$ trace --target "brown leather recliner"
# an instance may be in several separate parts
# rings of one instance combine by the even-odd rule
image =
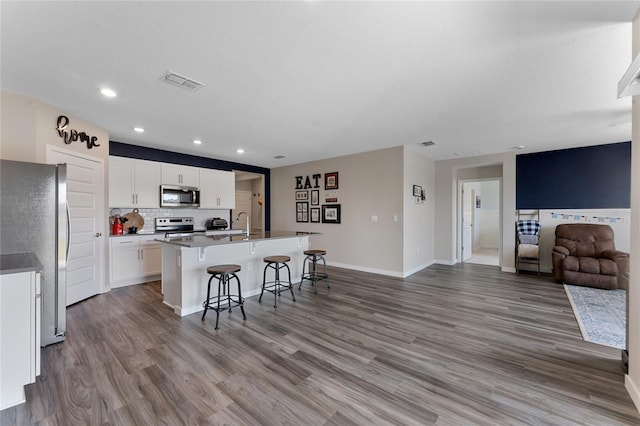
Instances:
[[[556,227],[555,234],[555,246],[552,251],[553,269],[553,275],[556,282],[607,289],[626,289],[627,281],[618,276],[629,272],[629,254],[615,249],[613,229],[609,225],[593,224],[561,224]]]

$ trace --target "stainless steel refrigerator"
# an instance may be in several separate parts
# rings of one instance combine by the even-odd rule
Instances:
[[[0,160],[0,254],[35,253],[43,266],[41,274],[42,301],[41,346],[64,341],[66,330],[66,272],[68,255],[69,221],[66,194],[66,165],[51,165],[5,160]]]

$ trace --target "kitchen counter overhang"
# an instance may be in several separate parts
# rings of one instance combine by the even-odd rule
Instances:
[[[192,248],[197,247],[204,247],[234,243],[243,243],[274,239],[292,238],[306,236],[316,234],[311,232],[289,231],[270,231],[266,232],[246,235],[247,234],[231,234],[209,235],[199,235],[178,237],[158,238],[155,240],[165,243],[179,246]]]
[[[310,232],[280,231],[272,231],[259,234],[241,235],[216,235],[208,236],[200,235],[194,236],[156,239],[162,243],[162,281],[163,303],[172,307],[177,315],[183,316],[203,311],[202,305],[206,297],[207,283],[210,276],[206,271],[207,267],[219,264],[239,264],[242,270],[237,274],[240,279],[244,298],[259,294],[263,278],[264,263],[263,257],[274,255],[285,255],[291,258],[289,263],[292,283],[299,282],[304,258],[303,251],[308,249]]]

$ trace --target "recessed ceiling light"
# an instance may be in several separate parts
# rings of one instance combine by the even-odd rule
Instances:
[[[202,143],[202,141],[200,140],[196,140],[198,139],[194,140],[193,139],[193,143],[197,145],[203,144]]]
[[[100,90],[101,94],[105,96],[106,97],[112,98],[117,96],[116,92],[109,88],[101,88]]]
[[[144,128],[138,127],[134,127],[133,130],[138,133],[142,133],[144,132]]]
[[[517,150],[521,150],[525,148],[525,146],[523,145],[517,145],[519,146],[515,146],[510,149]]]
[[[244,149],[240,148],[238,150],[237,148],[237,153],[239,154],[243,154],[245,152]]]

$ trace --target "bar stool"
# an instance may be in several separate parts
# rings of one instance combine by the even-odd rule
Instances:
[[[203,303],[204,310],[201,321],[204,321],[208,309],[216,310],[216,320],[215,329],[218,330],[219,311],[229,310],[230,313],[233,307],[240,306],[241,311],[243,316],[243,320],[247,320],[244,309],[244,300],[241,294],[241,290],[240,281],[236,273],[241,270],[241,266],[233,264],[225,264],[207,267],[207,273],[212,274],[209,279],[207,289],[207,298]],[[214,278],[218,278],[218,296],[211,296],[211,283]],[[237,282],[237,294],[231,294],[230,283],[230,278],[234,278]]]
[[[266,264],[263,275],[263,279],[262,290],[258,301],[261,302],[263,294],[266,291],[274,294],[274,308],[277,308],[277,299],[282,291],[286,291],[288,289],[291,293],[293,301],[296,301],[292,288],[291,279],[291,273],[287,262],[289,262],[291,257],[284,255],[265,256],[263,260]],[[284,282],[280,280],[280,269],[286,268],[288,275],[288,281]],[[267,273],[268,269],[273,269],[275,273],[274,281],[266,281]]]
[[[303,267],[301,279],[299,286],[299,291],[301,287],[304,279],[308,280],[312,282],[314,287],[314,292],[317,293],[317,282],[321,280],[327,280],[327,288],[331,288],[328,281],[328,275],[326,271],[326,262],[324,256],[327,252],[324,250],[310,250],[312,249],[303,251],[306,256],[303,263]],[[318,260],[322,261],[323,267],[323,272],[318,272]],[[308,262],[311,262],[310,271],[305,272]]]

